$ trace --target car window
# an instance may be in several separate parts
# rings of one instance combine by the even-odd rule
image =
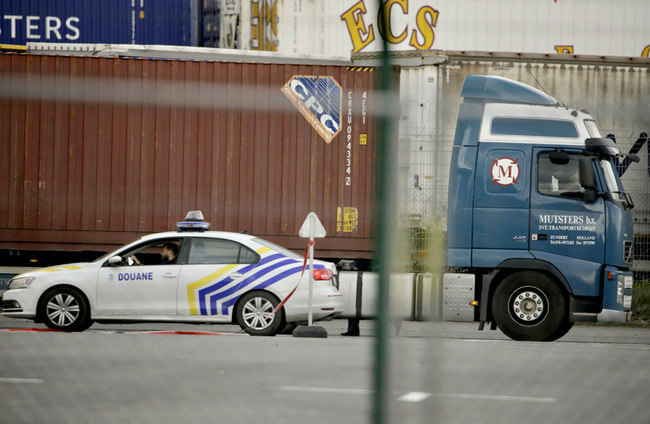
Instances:
[[[259,244],[263,246],[267,247],[288,257],[300,260],[304,259],[303,257],[292,251],[276,244],[264,239],[259,238],[255,238],[254,241]]]
[[[173,264],[177,263],[178,254],[181,246],[181,239],[159,239],[157,240],[143,243],[127,251],[121,253],[124,264],[133,265],[154,265]],[[175,249],[175,257],[172,259],[163,256],[163,251],[165,247],[169,250],[171,248]]]
[[[228,240],[204,238],[193,239],[188,258],[188,264],[250,264],[259,262],[259,256],[255,252],[239,243]]]

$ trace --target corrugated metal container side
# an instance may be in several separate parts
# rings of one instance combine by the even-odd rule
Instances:
[[[29,42],[143,44],[182,45],[190,46],[198,45],[200,6],[199,0],[159,0],[153,1],[111,0],[3,0],[0,4],[0,44],[14,44],[23,45]]]
[[[247,231],[299,251],[307,245],[297,234],[309,211],[317,213],[329,235],[316,243],[319,257],[370,258],[374,167],[374,123],[362,107],[364,100],[372,105],[376,72],[353,71],[341,66],[276,64],[4,54],[0,56],[0,188],[0,249],[28,249],[107,250],[145,233],[170,230],[190,210],[201,209],[214,230]],[[295,75],[331,76],[342,86],[342,131],[328,145],[281,92],[281,87]]]

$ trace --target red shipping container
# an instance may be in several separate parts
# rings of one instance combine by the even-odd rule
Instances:
[[[331,258],[371,258],[373,246],[371,242],[375,131],[371,110],[376,72],[339,66],[118,58],[16,54],[0,54],[0,249],[73,250],[110,250],[145,233],[173,230],[188,210],[202,210],[213,230],[246,231],[301,252],[307,244],[297,233],[309,212],[317,213],[328,234],[316,244],[316,256]],[[332,80],[340,87],[338,134],[328,144],[281,90],[295,76]]]

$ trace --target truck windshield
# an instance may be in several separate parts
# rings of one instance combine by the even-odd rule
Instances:
[[[591,137],[601,137],[601,135],[599,131],[595,122],[596,121],[590,120],[585,120],[584,122],[590,136]]]
[[[624,190],[613,165],[611,159],[607,158],[600,159],[600,163],[608,190],[612,196],[613,200],[624,201],[628,201],[628,199],[626,198]]]

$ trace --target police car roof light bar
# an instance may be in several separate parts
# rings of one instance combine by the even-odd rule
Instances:
[[[204,217],[201,211],[191,211],[187,213],[184,221],[178,222],[176,224],[178,232],[189,231],[196,231],[203,232],[209,229],[211,224],[209,222],[205,222]]]
[[[198,210],[194,211],[190,211],[186,214],[185,221],[191,221],[204,222],[205,220],[202,211]]]

